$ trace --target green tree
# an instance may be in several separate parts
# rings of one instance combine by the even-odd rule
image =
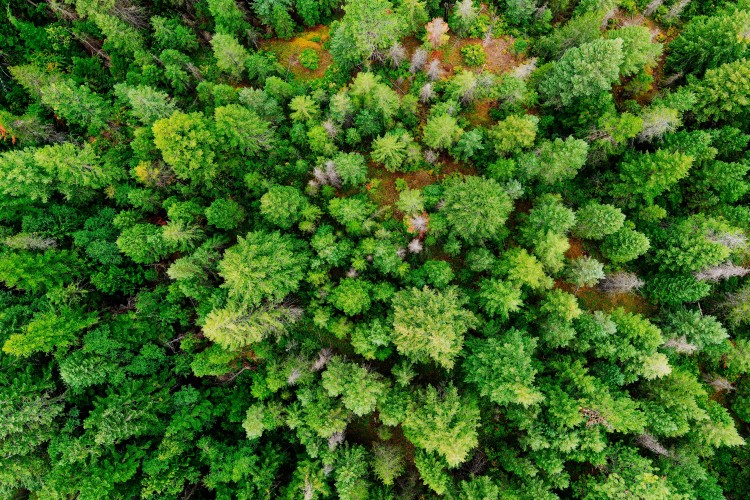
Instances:
[[[481,395],[500,405],[518,404],[527,407],[537,404],[543,399],[543,395],[533,384],[538,370],[533,355],[538,341],[524,332],[515,329],[511,329],[499,336],[482,340],[474,339],[467,342],[467,347],[470,353],[462,365],[465,382],[476,385]]]
[[[639,72],[645,69],[652,69],[655,65],[662,53],[662,45],[658,43],[651,43],[652,35],[649,29],[644,26],[626,26],[624,27],[612,30],[606,32],[605,37],[610,40],[619,39],[623,41],[622,49],[623,57],[623,61],[620,69],[620,73],[625,76],[630,76]]]
[[[619,230],[605,237],[601,250],[604,255],[613,262],[620,263],[631,261],[644,254],[650,247],[650,240],[643,234],[628,227],[624,227]]]
[[[702,80],[693,82],[688,88],[695,95],[696,103],[692,109],[698,123],[717,122],[746,123],[750,116],[750,66],[746,58],[735,62],[725,64],[714,69],[708,70]]]
[[[482,307],[486,313],[492,316],[498,316],[504,320],[508,319],[510,313],[518,311],[523,304],[521,290],[514,284],[509,282],[493,279],[485,279],[480,282],[479,287],[480,287],[479,300]]]
[[[247,51],[232,35],[221,33],[216,33],[211,40],[211,44],[217,68],[231,77],[235,79],[240,79],[244,71],[249,55]]]
[[[331,35],[331,53],[336,61],[346,66],[357,64],[368,59],[378,50],[385,50],[400,38],[404,32],[404,23],[398,16],[389,0],[347,0],[343,7],[345,13],[340,22],[334,25]]]
[[[238,150],[246,156],[258,156],[261,152],[271,150],[274,138],[270,123],[262,119],[255,113],[241,106],[235,104],[216,108],[214,112],[215,128],[216,133],[223,143],[231,147],[231,151]]]
[[[116,94],[126,100],[131,108],[131,114],[143,124],[147,126],[151,125],[155,120],[170,117],[176,108],[174,104],[167,94],[159,91],[150,86],[142,85],[135,87],[129,87],[122,84],[115,85]]]
[[[608,204],[602,204],[592,201],[579,209],[576,213],[576,224],[573,231],[576,235],[582,238],[589,239],[600,240],[617,231],[622,227],[625,220],[625,216],[620,209]]]
[[[234,0],[207,0],[208,8],[215,22],[217,33],[233,35],[241,35],[243,30],[247,28],[247,23],[244,18],[244,14],[237,5]]]
[[[670,190],[680,180],[686,177],[693,163],[693,157],[679,152],[672,153],[666,150],[660,149],[653,153],[642,153],[632,156],[620,164],[619,182],[612,185],[612,194],[629,200],[634,204],[639,202],[633,199],[634,195],[643,197],[647,204],[653,204],[656,197]]]
[[[282,306],[263,306],[253,310],[231,307],[212,310],[206,317],[203,332],[207,338],[228,350],[236,350],[246,346],[258,343],[271,335],[281,336],[286,330],[286,326],[299,319],[300,313],[298,309],[281,305]]]
[[[330,296],[331,303],[338,309],[342,311],[349,316],[353,316],[367,312],[371,304],[370,292],[371,286],[370,282],[355,278],[344,278],[333,291]]]
[[[224,280],[223,288],[228,289],[229,297],[236,303],[243,306],[259,306],[264,299],[273,302],[280,302],[288,295],[298,289],[308,257],[303,243],[293,237],[275,232],[254,231],[249,233],[244,237],[239,237],[236,245],[226,250],[223,258],[219,264],[219,274]]]
[[[202,113],[198,112],[187,114],[177,111],[168,118],[157,120],[153,125],[154,144],[161,152],[163,158],[172,168],[179,179],[209,182],[216,176],[218,168],[214,162],[214,150],[216,139]]]
[[[443,114],[436,117],[431,117],[427,122],[424,128],[423,137],[424,143],[428,146],[435,149],[447,149],[453,146],[460,138],[464,131],[459,127],[455,118],[447,114]]]
[[[536,139],[537,127],[539,121],[538,117],[531,115],[518,116],[514,115],[510,115],[502,121],[497,124],[489,131],[488,135],[493,144],[497,154],[502,155],[519,152],[523,149],[531,147]]]
[[[322,375],[322,385],[331,397],[341,396],[344,406],[356,415],[361,416],[371,413],[375,410],[377,402],[383,395],[387,389],[387,385],[378,373],[368,371],[365,367],[349,362],[343,361],[340,357],[335,357],[327,363],[326,368]]]
[[[444,193],[445,206],[442,210],[450,226],[456,235],[469,242],[474,242],[498,237],[513,207],[512,202],[506,191],[494,180],[474,176],[470,176],[461,181],[453,181],[447,184]]]
[[[163,238],[161,228],[157,225],[145,224],[136,224],[123,230],[119,237],[117,238],[116,243],[121,252],[125,254],[135,262],[141,264],[152,264],[166,257],[170,250],[169,245]]]
[[[685,25],[677,38],[670,42],[667,63],[670,69],[674,71],[680,71],[701,76],[706,70],[716,68],[726,63],[731,63],[750,56],[750,45],[747,41],[746,32],[747,27],[750,22],[750,10],[739,10],[731,13],[722,13],[711,17],[703,16],[695,16]]]
[[[220,229],[229,230],[237,228],[245,219],[245,212],[241,205],[235,201],[230,199],[217,199],[212,202],[210,206],[206,208],[205,213],[208,224],[210,224]]]
[[[468,453],[478,444],[477,428],[479,424],[479,409],[475,399],[460,396],[456,387],[451,384],[440,392],[434,386],[429,386],[418,394],[416,401],[412,402],[403,425],[404,435],[417,447],[429,452],[435,452],[444,458],[450,467],[456,467],[466,460]]]
[[[299,189],[291,186],[273,186],[260,198],[260,212],[267,221],[283,229],[289,229],[302,218],[302,212],[307,205],[307,199]]]
[[[56,80],[43,87],[41,91],[41,102],[51,108],[61,118],[70,124],[85,128],[90,134],[96,134],[104,128],[110,118],[110,106],[105,99],[93,92],[85,85],[76,86],[71,80]]]
[[[609,90],[611,86],[619,77],[620,69],[624,61],[623,42],[620,38],[613,40],[596,40],[567,50],[560,59],[545,76],[539,87],[540,93],[549,103],[566,107],[583,98],[590,98]]]
[[[417,362],[425,362],[430,358],[444,368],[450,369],[454,366],[456,358],[462,349],[464,334],[476,324],[476,318],[472,313],[462,307],[465,301],[454,286],[439,291],[425,287],[421,289],[413,288],[396,292],[392,300],[394,311],[394,336],[393,341],[399,352]]]

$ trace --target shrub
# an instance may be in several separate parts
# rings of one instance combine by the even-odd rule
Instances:
[[[316,49],[308,48],[303,50],[299,57],[299,61],[301,65],[307,69],[312,71],[316,70],[319,66],[319,55]]]
[[[480,44],[473,45],[468,45],[462,48],[461,51],[464,61],[468,66],[480,66],[484,64],[486,60],[486,56],[484,51]]]

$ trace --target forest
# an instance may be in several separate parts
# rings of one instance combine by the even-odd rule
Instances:
[[[0,498],[12,500],[167,499],[388,499],[547,500],[557,499],[738,500],[750,498],[750,131],[750,0],[8,0],[0,6]]]

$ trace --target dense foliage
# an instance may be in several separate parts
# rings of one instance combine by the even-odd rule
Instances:
[[[603,499],[750,499],[750,319],[750,2],[746,0],[262,0],[50,0],[42,2],[10,0],[0,13],[0,498],[288,498]]]

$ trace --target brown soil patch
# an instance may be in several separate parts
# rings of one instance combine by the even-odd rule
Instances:
[[[455,72],[461,69],[469,70],[479,73],[483,71],[488,71],[499,75],[508,72],[523,62],[523,58],[513,55],[510,50],[514,42],[512,37],[493,38],[487,43],[478,38],[459,38],[452,35],[447,44],[430,51],[427,60],[427,64],[434,59],[439,59],[442,64],[442,78],[450,78]],[[464,46],[480,44],[486,53],[486,63],[479,67],[469,67],[465,65],[461,51]],[[405,48],[409,58],[416,49],[422,46],[422,41],[410,36],[401,41]]]
[[[261,41],[260,47],[275,54],[279,62],[298,78],[306,81],[323,77],[325,70],[332,64],[332,58],[329,52],[323,49],[323,43],[329,39],[329,27],[324,25],[319,25],[290,40],[286,40],[277,38]],[[302,66],[299,61],[300,53],[309,48],[316,50],[319,56],[319,65],[317,69],[312,71]]]
[[[605,293],[596,289],[588,288],[581,288],[575,293],[585,307],[590,310],[601,310],[609,312],[619,307],[623,308],[628,312],[641,314],[645,316],[652,316],[656,311],[655,307],[647,302],[644,298],[639,295],[632,293]]]
[[[569,238],[569,243],[570,247],[565,253],[565,257],[572,260],[577,259],[587,254],[586,253],[583,248],[582,241],[577,238]]]
[[[466,117],[473,126],[487,126],[491,124],[492,120],[490,117],[489,113],[496,101],[493,99],[483,99],[474,102],[470,111],[466,113]]]

